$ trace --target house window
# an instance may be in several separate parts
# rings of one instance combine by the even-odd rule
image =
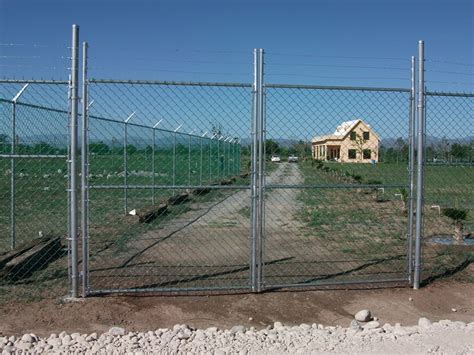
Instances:
[[[369,149],[364,149],[363,152],[363,159],[371,159],[371,150]]]
[[[363,132],[363,139],[364,141],[368,141],[370,138],[370,133],[368,132]]]
[[[350,131],[350,140],[354,140],[352,141],[356,140],[356,132],[352,131],[351,133]]]
[[[348,151],[348,155],[349,159],[356,159],[356,149],[349,149]]]

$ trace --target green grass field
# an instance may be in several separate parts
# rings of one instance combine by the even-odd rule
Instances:
[[[339,189],[307,189],[299,195],[305,206],[299,215],[309,228],[311,237],[324,240],[336,250],[344,254],[365,258],[388,257],[406,253],[407,214],[401,211],[402,205],[399,188],[387,188],[377,193],[375,189],[367,188],[344,188],[345,185],[370,184],[390,185],[408,184],[408,173],[406,165],[396,164],[354,164],[326,163],[319,167],[314,163],[300,163],[301,170],[307,185],[340,185]],[[424,232],[423,255],[423,276],[425,280],[452,272],[465,263],[474,260],[473,247],[451,246],[434,246],[428,242],[430,237],[438,235],[451,235],[453,231],[452,221],[430,206],[438,205],[442,208],[453,207],[461,208],[468,211],[468,216],[465,222],[465,233],[472,233],[474,209],[474,168],[470,166],[425,166]],[[399,268],[406,267],[400,263]]]
[[[45,235],[65,235],[67,231],[67,165],[63,159],[16,159],[16,201],[15,206],[17,246],[38,236],[40,232]],[[219,160],[216,153],[202,155],[202,168],[200,150],[191,150],[190,157],[187,151],[177,151],[175,176],[173,180],[173,161],[170,152],[158,151],[155,155],[155,176],[151,173],[152,165],[152,154],[138,153],[130,154],[128,158],[128,185],[156,185],[171,186],[174,180],[175,185],[189,185],[196,186],[209,184],[239,174],[240,164],[231,157]],[[90,160],[90,215],[92,225],[103,223],[105,217],[113,213],[124,214],[124,189],[94,189],[93,186],[124,186],[123,155],[108,155],[91,155]],[[10,160],[0,158],[0,253],[10,250],[10,177]],[[156,203],[172,195],[173,189],[128,189],[128,209],[140,208],[152,204],[153,195]]]

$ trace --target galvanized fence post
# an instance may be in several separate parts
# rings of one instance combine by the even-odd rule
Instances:
[[[202,185],[203,169],[203,140],[207,133],[207,130],[205,133],[201,135],[200,140],[200,173],[199,184]]]
[[[88,244],[89,234],[88,223],[89,219],[88,210],[88,201],[89,197],[88,186],[89,167],[88,154],[88,98],[87,75],[87,66],[88,46],[87,42],[83,42],[82,82],[82,121],[81,136],[82,140],[81,145],[81,221],[82,243],[82,296],[86,297],[89,286],[89,272],[88,268],[89,252],[89,248]]]
[[[131,113],[124,122],[124,126],[123,147],[123,151],[124,183],[124,214],[127,215],[128,211],[128,154],[127,150],[128,142],[128,123],[130,119],[134,116],[135,112]]]
[[[265,191],[265,129],[266,131],[265,122],[265,104],[264,81],[264,50],[259,48],[259,91],[258,89],[259,100],[258,125],[259,129],[258,168],[258,185],[259,189],[258,196],[258,226],[259,230],[258,235],[258,263],[259,267],[258,272],[258,290],[260,293],[263,289],[264,278],[263,271],[264,264],[263,254],[265,231],[265,209],[264,205],[265,203],[264,199]]]
[[[251,256],[251,286],[253,292],[262,292],[262,239],[262,210],[261,206],[262,200],[262,179],[261,175],[262,171],[262,154],[263,150],[262,133],[263,127],[262,123],[263,115],[262,107],[263,101],[263,49],[254,49],[254,81],[253,86],[252,135],[251,180],[252,207],[251,216],[252,235]]]
[[[78,298],[78,243],[77,234],[78,230],[77,221],[77,149],[78,131],[77,127],[78,115],[78,86],[79,38],[79,26],[73,24],[72,29],[71,67],[71,111],[70,134],[70,212],[70,233],[69,237],[71,246],[71,297]]]
[[[173,196],[175,195],[176,177],[176,138],[177,130],[175,130],[173,134],[173,149],[172,168],[172,178],[173,192]]]
[[[15,199],[16,185],[15,176],[16,178],[16,172],[15,170],[16,164],[15,160],[12,156],[10,171],[11,169],[10,186],[10,196],[11,194],[10,203],[10,223],[11,245],[11,250],[15,249],[16,245],[16,217],[15,213],[16,203]],[[13,100],[12,109],[12,132],[11,149],[11,153],[13,156],[16,152],[16,100]]]
[[[425,101],[424,62],[424,41],[419,41],[418,49],[419,55],[419,64],[418,69],[419,73],[418,80],[418,105],[417,110],[418,114],[417,149],[417,177],[416,182],[417,186],[416,191],[416,224],[415,228],[416,234],[415,247],[414,276],[413,289],[419,289],[421,276],[421,249],[423,221],[423,210],[424,176],[424,156],[425,110]]]
[[[152,130],[152,205],[156,204],[155,203],[155,147],[156,141],[155,143],[156,138],[155,127],[153,127]]]
[[[221,175],[220,162],[220,141],[221,137],[218,137],[217,140],[217,173],[217,178],[219,179]]]
[[[152,138],[152,144],[153,142],[152,149],[152,186],[153,184],[152,191],[152,203],[154,206],[155,202],[155,193],[156,177],[155,179],[156,173],[156,165],[155,167],[156,161],[155,163],[156,157],[155,159],[156,151],[156,130],[159,125],[163,120],[164,119],[160,119],[152,128],[153,135]]]
[[[209,184],[212,180],[212,164],[211,166],[212,158],[212,142],[213,138],[212,136],[209,140],[209,162],[208,160],[209,168]]]
[[[408,214],[408,266],[409,284],[413,285],[413,254],[414,222],[414,208],[415,186],[415,176],[414,172],[415,158],[415,142],[416,120],[416,70],[415,57],[411,56],[411,82],[410,101],[409,124],[409,164],[408,168],[409,174],[409,185]]]
[[[188,184],[190,187],[191,183],[191,138],[192,138],[191,134],[189,134],[188,139]]]
[[[11,250],[15,249],[16,245],[16,191],[16,165],[15,158],[12,156],[16,154],[17,137],[16,130],[16,116],[17,102],[20,97],[25,91],[29,84],[25,84],[20,91],[16,94],[12,100],[12,123],[11,156],[11,163],[10,174],[11,172],[10,181],[10,224],[11,246]]]

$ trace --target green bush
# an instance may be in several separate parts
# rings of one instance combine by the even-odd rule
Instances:
[[[453,208],[447,208],[443,210],[443,214],[448,217],[456,221],[466,220],[467,216],[467,211],[465,210]]]

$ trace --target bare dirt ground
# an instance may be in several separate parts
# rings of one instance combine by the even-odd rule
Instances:
[[[349,326],[354,314],[361,309],[368,308],[378,317],[380,323],[415,325],[420,317],[426,317],[434,321],[445,319],[469,322],[474,320],[474,284],[443,279],[416,291],[409,288],[305,291],[299,292],[273,292],[258,294],[245,294],[202,296],[140,296],[136,297],[122,296],[91,297],[79,302],[65,303],[58,299],[49,299],[31,303],[23,303],[19,301],[11,301],[0,306],[0,335],[18,335],[26,333],[34,333],[42,336],[63,331],[84,333],[105,332],[112,326],[120,326],[129,331],[145,331],[171,327],[175,324],[186,324],[199,328],[214,326],[228,328],[238,324],[259,329],[278,321],[286,325],[295,325],[300,323]],[[474,269],[472,265],[462,272],[473,275]]]

